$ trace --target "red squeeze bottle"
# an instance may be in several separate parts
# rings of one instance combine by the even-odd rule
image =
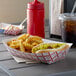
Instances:
[[[44,3],[42,3],[36,0],[35,0],[32,2],[28,3],[27,14],[27,33],[33,35],[39,36],[43,38],[45,37],[44,26]]]

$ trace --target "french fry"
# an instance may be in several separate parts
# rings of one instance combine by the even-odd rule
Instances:
[[[25,52],[25,50],[24,46],[21,39],[20,41],[19,39],[20,51]]]
[[[33,46],[35,46],[39,44],[37,42],[33,42],[32,45]]]
[[[6,43],[8,44],[6,45],[10,46],[12,42],[13,41],[10,41]]]
[[[19,47],[19,41],[15,40],[16,41],[11,41],[10,45],[9,46],[15,49],[18,49]]]
[[[26,34],[26,39],[29,37],[31,36],[28,34]]]
[[[27,40],[26,38],[26,43],[32,44],[33,43],[39,43],[37,44],[43,43],[42,38],[37,36],[33,36],[29,37]]]
[[[26,49],[32,49],[33,47],[33,46],[25,42],[22,44],[24,45]]]
[[[25,40],[26,34],[24,34],[20,36],[16,39],[21,40]]]
[[[7,41],[7,45],[11,47],[12,48],[17,49],[15,50],[19,50],[23,52],[27,52],[31,53],[32,52],[32,48],[35,46],[36,46],[41,43],[43,43],[42,38],[37,36],[31,36],[28,34],[24,34],[20,36],[19,37],[8,42]]]
[[[23,40],[24,41],[31,35],[27,34],[24,34],[20,36],[19,35],[18,40]]]

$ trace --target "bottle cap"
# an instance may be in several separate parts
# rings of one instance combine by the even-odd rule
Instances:
[[[34,0],[34,1],[27,4],[27,8],[30,9],[41,9],[39,10],[44,9],[44,3],[42,3],[36,0]]]

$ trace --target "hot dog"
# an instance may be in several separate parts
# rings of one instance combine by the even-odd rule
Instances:
[[[61,51],[66,49],[70,46],[65,43],[43,43],[41,44],[40,44],[32,48],[32,53],[44,53],[57,51]]]

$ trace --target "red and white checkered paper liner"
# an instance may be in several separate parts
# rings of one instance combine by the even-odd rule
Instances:
[[[0,27],[1,25],[0,29],[0,31],[2,27],[5,28],[8,26],[11,26],[7,28],[9,29],[4,30],[4,32],[2,33],[12,35],[16,35],[20,34],[23,30],[24,26],[22,26],[22,29],[14,29],[16,30],[12,29],[10,31],[10,27],[15,26],[20,28],[19,25],[13,25],[5,23],[0,23]]]
[[[17,35],[21,33],[23,29],[13,30],[14,29],[8,30],[8,29],[3,32],[6,34],[13,35]]]
[[[67,54],[69,50],[69,49],[72,45],[73,44],[68,44],[69,46],[69,48],[65,50],[52,52],[44,53],[38,53],[40,54],[32,53],[27,53],[19,51],[15,49],[9,47],[6,43],[8,40],[3,42],[7,48],[10,53],[14,56],[15,56],[26,59],[27,58],[33,60],[40,61],[41,62],[50,64],[65,58],[65,57]],[[47,41],[47,43],[51,42],[55,42],[56,41],[52,41],[45,39],[42,40],[46,43]],[[58,42],[57,41],[57,43],[58,43]]]

